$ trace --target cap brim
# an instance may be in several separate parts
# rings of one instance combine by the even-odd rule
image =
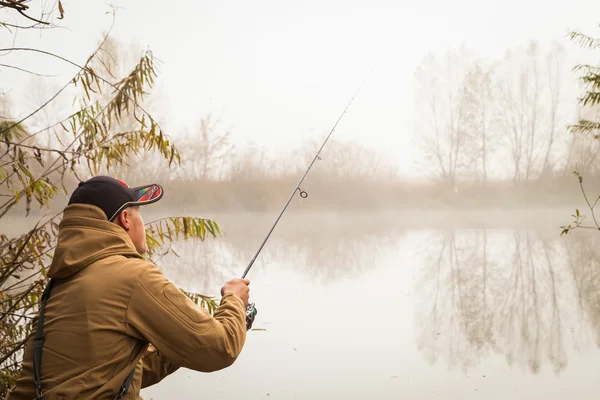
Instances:
[[[160,185],[156,184],[150,184],[149,185],[139,186],[131,189],[135,192],[135,196],[136,200],[130,205],[145,205],[157,202],[163,197],[164,191]]]
[[[111,221],[124,209],[131,206],[137,206],[146,205],[154,203],[158,201],[163,197],[164,191],[160,185],[156,184],[149,184],[128,189],[134,192],[134,201],[130,201],[125,203],[117,210],[114,213],[108,220]]]

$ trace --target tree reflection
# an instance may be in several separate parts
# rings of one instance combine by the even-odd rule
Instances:
[[[430,363],[443,362],[452,367],[467,371],[484,359],[500,355],[511,366],[526,369],[537,375],[547,365],[558,375],[567,367],[569,355],[576,351],[583,352],[600,345],[600,238],[575,232],[567,237],[560,237],[557,233],[532,230],[450,229],[432,231],[417,239],[422,245],[422,250],[401,242],[406,236],[401,224],[387,223],[368,217],[306,219],[290,216],[279,225],[258,258],[254,268],[266,274],[274,270],[292,270],[317,283],[330,282],[349,278],[357,281],[371,270],[391,264],[382,248],[401,257],[400,253],[410,254],[414,263],[402,267],[416,269],[418,278],[416,303],[417,341],[420,350]],[[240,275],[258,248],[270,226],[270,220],[258,225],[250,219],[226,220],[226,234],[221,238],[200,243],[182,242],[174,245],[181,257],[166,256],[158,262],[169,278],[188,290],[218,296],[217,290],[224,281]]]
[[[441,356],[449,360],[454,365],[459,365],[463,369],[471,366],[494,345],[491,330],[489,281],[488,277],[490,268],[487,257],[481,257],[487,253],[487,235],[458,235],[454,230],[441,231],[431,239],[427,248],[428,255],[423,255],[425,267],[423,271],[422,287],[419,292],[426,303],[431,300],[430,304],[424,305],[425,309],[417,312],[422,331],[419,336],[418,346],[432,364]]]
[[[574,297],[573,302],[577,304],[578,319],[580,323],[577,326],[577,331],[582,335],[588,334],[592,337],[585,338],[600,347],[600,239],[595,235],[588,235],[587,237],[581,233],[568,239],[565,254],[571,274],[571,284],[574,289]]]
[[[595,238],[573,237],[566,240],[557,235],[551,236],[532,231],[438,231],[429,245],[430,257],[424,259],[420,282],[424,302],[416,312],[418,324],[418,346],[431,364],[443,359],[450,366],[467,370],[485,357],[498,354],[503,356],[509,365],[528,368],[532,373],[538,373],[546,362],[557,375],[567,367],[567,351],[585,349],[591,342],[584,337],[590,327],[595,334],[595,345],[600,344],[600,329],[599,255]]]

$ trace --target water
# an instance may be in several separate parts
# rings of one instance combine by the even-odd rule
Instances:
[[[595,399],[600,389],[597,367],[600,362],[600,234],[591,230],[560,238],[558,226],[569,222],[570,210],[547,210],[442,212],[302,214],[292,205],[247,276],[251,281],[251,297],[259,310],[253,331],[249,332],[245,348],[234,366],[209,374],[182,369],[141,393],[147,399],[333,399],[566,399]],[[178,242],[173,245],[180,256],[166,255],[157,262],[168,277],[184,289],[217,296],[224,281],[241,275],[277,215],[273,214],[210,214],[224,227],[224,237],[202,243]],[[144,215],[146,222],[163,215]]]
[[[182,369],[158,384],[141,392],[145,399],[179,398],[245,399],[459,399],[596,399],[600,386],[596,371],[599,362],[600,314],[600,238],[594,230],[570,237],[559,237],[558,225],[568,221],[568,212],[537,219],[482,218],[476,223],[448,217],[421,224],[401,216],[363,215],[285,216],[250,272],[252,301],[256,301],[259,312],[254,327],[262,330],[249,332],[243,353],[231,368],[209,374]],[[168,277],[183,288],[216,295],[224,280],[241,275],[275,216],[216,216],[228,232],[224,238],[199,244],[176,243],[180,258],[167,256],[158,262]]]

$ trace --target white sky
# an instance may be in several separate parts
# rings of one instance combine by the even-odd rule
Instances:
[[[173,136],[211,111],[233,130],[234,139],[240,143],[250,141],[272,149],[289,149],[311,135],[324,138],[361,82],[371,74],[332,138],[350,138],[387,153],[409,173],[411,168],[411,111],[413,100],[412,75],[422,56],[429,51],[439,52],[464,44],[483,56],[499,57],[507,47],[522,45],[534,38],[546,43],[555,39],[562,40],[568,52],[580,50],[564,36],[572,28],[600,37],[600,2],[592,0],[554,1],[531,0],[484,2],[474,0],[405,2],[376,0],[362,1],[237,1],[188,1],[124,0],[114,2],[119,8],[114,35],[122,41],[132,40],[153,50],[162,63],[157,85],[163,101],[159,115],[165,129]],[[46,49],[83,64],[112,20],[107,2],[63,0],[65,19],[59,23],[66,28],[50,31],[21,33],[15,44]],[[0,61],[46,73],[63,74],[56,82],[63,85],[75,72],[74,67],[27,53],[13,53]],[[18,94],[25,92],[27,75],[0,67],[0,87]],[[7,32],[0,34],[1,47],[11,47]],[[33,0],[32,7],[39,6],[39,0]]]

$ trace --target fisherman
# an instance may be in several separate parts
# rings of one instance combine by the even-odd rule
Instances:
[[[108,176],[97,176],[79,184],[71,196],[59,226],[58,241],[48,275],[50,280],[43,296],[49,296],[40,313],[39,324],[43,331],[38,333],[41,361],[34,357],[34,337],[29,340],[25,348],[22,373],[13,391],[7,395],[6,400],[36,399],[58,400],[79,399],[140,399],[140,389],[157,383],[181,367],[203,372],[212,372],[231,366],[240,354],[246,340],[246,308],[249,298],[249,280],[233,278],[222,287],[220,304],[212,316],[203,308],[198,306],[167,279],[156,265],[142,258],[147,249],[145,230],[139,207],[160,201],[164,193],[161,185],[153,184],[130,188],[126,183]]]

